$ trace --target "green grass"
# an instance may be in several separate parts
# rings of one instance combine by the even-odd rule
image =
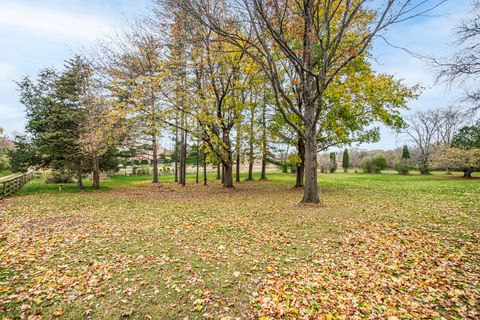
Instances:
[[[393,235],[399,231],[412,230],[426,239],[436,239],[446,246],[460,248],[465,265],[459,264],[459,270],[471,272],[480,265],[471,248],[478,248],[480,236],[480,179],[464,180],[458,173],[450,176],[439,173],[429,176],[416,175],[402,176],[391,173],[375,175],[353,173],[319,174],[321,206],[299,206],[302,190],[292,188],[295,178],[292,174],[271,173],[268,181],[240,182],[235,189],[224,190],[211,174],[208,186],[196,185],[193,176],[188,176],[188,185],[184,188],[171,182],[174,176],[161,176],[159,185],[152,185],[149,177],[131,177],[117,176],[102,182],[101,190],[93,191],[88,181],[85,191],[79,191],[75,185],[64,185],[62,191],[55,185],[46,185],[37,180],[32,181],[16,196],[2,202],[1,252],[5,258],[0,263],[0,312],[12,317],[40,314],[45,318],[56,316],[71,319],[90,317],[98,319],[129,318],[152,318],[159,319],[240,317],[247,314],[260,315],[255,310],[262,307],[255,298],[272,277],[278,279],[296,269],[314,271],[321,267],[316,261],[336,252],[342,252],[344,237],[374,225]],[[438,303],[435,310],[448,318],[453,314]],[[364,315],[375,316],[374,311],[364,311]],[[466,293],[460,301],[470,301]],[[434,263],[428,260],[421,264]]]
[[[0,173],[0,177],[4,177],[12,174],[13,173],[9,170],[1,170]]]

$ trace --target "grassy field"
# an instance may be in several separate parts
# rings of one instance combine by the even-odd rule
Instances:
[[[464,180],[459,175],[401,176],[393,174],[372,175],[339,173],[319,176],[322,203],[319,207],[298,205],[303,191],[292,188],[295,176],[287,174],[269,174],[269,181],[242,182],[232,190],[222,189],[218,181],[211,180],[207,187],[190,182],[186,189],[167,181],[172,178],[164,175],[160,184],[152,186],[147,177],[117,177],[105,182],[101,191],[80,191],[68,184],[60,192],[56,186],[33,181],[17,196],[0,202],[0,314],[5,318],[48,319],[54,317],[69,319],[199,319],[203,318],[320,319],[478,319],[480,310],[480,179]]]

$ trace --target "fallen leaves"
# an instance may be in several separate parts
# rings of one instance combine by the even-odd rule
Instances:
[[[460,247],[447,244],[443,239],[427,233],[390,224],[376,224],[361,228],[343,239],[342,244],[331,253],[316,253],[311,265],[298,267],[283,274],[267,272],[267,280],[254,301],[258,317],[296,319],[330,319],[371,318],[386,319],[458,317],[464,319],[477,319],[480,315],[480,266],[469,263],[472,258],[480,254],[479,246],[466,242]]]
[[[13,318],[54,318],[57,310],[64,312],[56,318],[157,318],[160,313],[166,318],[213,319],[261,318],[266,319],[291,318],[332,319],[353,318],[392,319],[478,317],[478,261],[480,188],[465,182],[426,181],[430,187],[415,184],[416,192],[411,192],[411,186],[379,181],[370,186],[361,175],[349,175],[344,182],[336,180],[338,175],[322,176],[322,184],[329,187],[329,192],[322,192],[323,207],[297,206],[301,191],[289,189],[292,181],[273,180],[238,185],[235,190],[225,190],[213,182],[208,187],[188,185],[185,189],[173,184],[152,185],[148,183],[116,187],[107,192],[89,193],[37,194],[12,198],[0,203],[0,314]]]

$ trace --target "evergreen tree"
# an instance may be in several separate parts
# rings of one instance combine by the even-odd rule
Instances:
[[[410,158],[410,153],[407,145],[404,145],[403,147],[402,154],[402,158],[400,159],[405,160],[411,159]]]
[[[349,166],[350,168],[349,163],[349,156],[348,149],[345,149],[343,153],[343,160],[342,164],[343,166],[344,172],[348,172]]]

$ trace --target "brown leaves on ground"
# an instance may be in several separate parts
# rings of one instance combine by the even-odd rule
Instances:
[[[454,318],[473,319],[480,317],[480,269],[478,264],[468,262],[480,253],[478,244],[466,242],[459,245],[449,245],[441,239],[424,232],[383,224],[377,224],[366,227],[345,237],[338,249],[330,253],[317,254],[310,263],[285,274],[271,273],[254,302],[258,317],[262,319],[351,319],[355,318],[384,319],[417,319],[421,318],[438,319]]]

